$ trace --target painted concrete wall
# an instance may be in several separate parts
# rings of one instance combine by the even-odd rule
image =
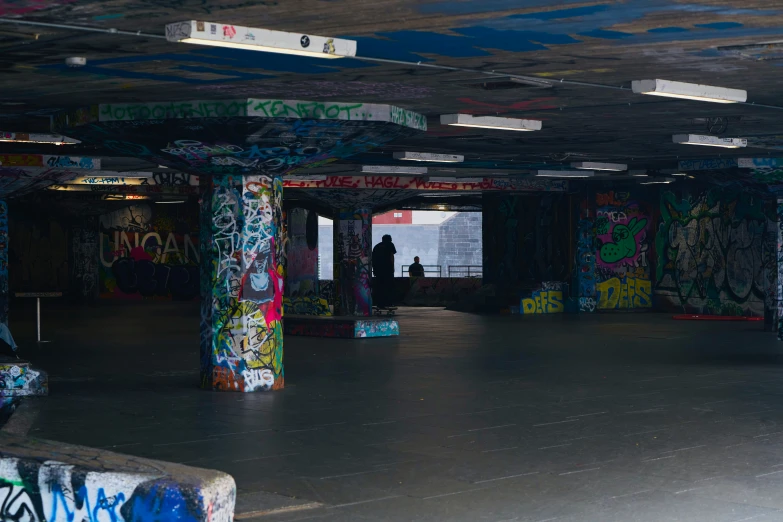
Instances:
[[[193,299],[199,295],[199,208],[193,200],[183,204],[159,204],[139,203],[101,216],[99,226],[100,297],[105,298],[136,299],[150,298],[163,299]]]

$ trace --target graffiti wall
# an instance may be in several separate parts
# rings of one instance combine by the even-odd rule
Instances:
[[[566,280],[569,276],[570,236],[569,201],[566,196],[556,193],[539,193],[526,195],[504,195],[484,194],[483,235],[484,260],[483,264],[484,284],[495,284],[499,295],[505,295],[509,305],[518,305],[520,295],[524,288],[532,288],[544,281]]]
[[[212,185],[202,199],[201,245],[202,249],[201,278],[202,294],[201,349],[202,386],[214,389],[249,392],[282,388],[284,384],[282,326],[284,278],[284,259],[281,179],[259,175],[223,176],[204,182]]]
[[[101,216],[100,220],[98,257],[99,261],[100,297],[107,298],[138,299],[147,298],[189,300],[199,296],[199,228],[198,205],[190,200],[183,204],[156,204],[144,203],[123,208]]]
[[[610,191],[596,193],[596,208],[594,225],[595,241],[595,282],[596,298],[595,303],[597,309],[631,309],[652,307],[649,257],[651,241],[651,219],[646,203],[633,199],[628,191]]]
[[[775,207],[754,194],[720,188],[706,188],[702,190],[662,191],[660,201],[660,223],[656,238],[655,296],[662,308],[702,314],[763,316],[765,298],[776,285],[776,259]]]
[[[370,316],[372,311],[371,280],[370,260],[372,248],[371,223],[371,215],[369,209],[360,209],[353,211],[341,211],[334,228],[336,258],[334,280],[336,284],[336,296],[338,300],[335,307],[341,315],[349,315]]]
[[[542,283],[540,289],[532,291],[530,297],[523,297],[520,301],[519,312],[525,315],[561,313],[565,312],[564,299],[564,283],[557,281],[548,281]]]

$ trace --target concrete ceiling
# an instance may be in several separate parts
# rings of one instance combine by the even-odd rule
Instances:
[[[0,17],[163,35],[165,23],[191,19],[357,39],[359,56],[402,61],[409,64],[389,64],[348,59],[327,60],[171,43],[155,38],[0,23],[0,64],[4,86],[0,101],[0,131],[42,130],[54,111],[98,103],[223,99],[245,97],[390,103],[429,116],[429,130],[342,162],[393,163],[391,151],[408,150],[464,154],[467,160],[460,168],[506,171],[583,160],[626,162],[637,168],[675,168],[678,159],[775,155],[775,147],[783,147],[783,45],[757,45],[783,39],[783,3],[760,0],[632,0],[620,1],[478,0],[279,0],[0,0]],[[781,109],[748,105],[723,105],[633,95],[628,89],[633,79],[659,78],[747,89],[749,101],[759,105],[782,105]],[[543,119],[543,130],[533,134],[439,126],[437,115],[454,112]],[[675,132],[747,137],[764,147],[735,151],[674,145],[670,138]],[[508,80],[509,74],[589,84],[559,83],[546,88]],[[0,153],[52,153],[47,147],[1,143]],[[88,66],[71,70],[63,64],[67,56],[86,56]],[[74,147],[70,154],[97,155],[105,151]],[[425,67],[418,64],[463,68],[457,72]]]

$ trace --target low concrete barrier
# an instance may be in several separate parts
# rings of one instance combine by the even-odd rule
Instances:
[[[148,521],[169,522],[228,522],[233,519],[236,496],[236,486],[233,478],[225,473],[133,457],[91,448],[50,441],[0,434],[0,519],[57,522]]]

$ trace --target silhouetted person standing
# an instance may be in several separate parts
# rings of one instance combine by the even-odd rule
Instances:
[[[420,257],[416,256],[413,263],[409,266],[408,271],[410,277],[424,277],[425,273],[424,268],[420,263]]]
[[[373,270],[377,283],[373,293],[374,305],[380,308],[386,308],[392,306],[393,302],[394,282],[394,257],[397,251],[392,241],[392,237],[387,234],[382,237],[382,242],[375,246],[372,253],[372,264]]]

